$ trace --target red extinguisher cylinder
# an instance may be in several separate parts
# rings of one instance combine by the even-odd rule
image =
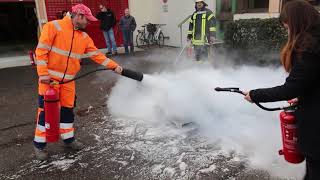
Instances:
[[[190,45],[187,49],[187,55],[190,59],[192,57],[193,51],[193,47]]]
[[[305,158],[301,153],[299,150],[298,145],[297,129],[296,120],[294,115],[293,112],[284,111],[280,113],[281,128],[282,136],[283,149],[279,151],[279,155],[284,155],[284,157],[287,162],[297,164],[303,162]]]
[[[60,113],[60,109],[59,94],[57,90],[52,87],[51,87],[45,92],[44,99],[45,121],[46,132],[46,136],[47,142],[57,142],[59,139],[59,133]]]
[[[31,50],[29,50],[29,53],[30,63],[33,67],[34,66],[36,65],[34,57],[34,52]]]

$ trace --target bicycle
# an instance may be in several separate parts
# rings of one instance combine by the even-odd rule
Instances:
[[[143,30],[138,30],[138,33],[136,37],[136,41],[137,47],[147,46],[152,45],[159,45],[160,48],[164,46],[164,40],[169,38],[170,37],[165,37],[162,31],[161,26],[165,26],[165,24],[153,24],[149,23],[142,26]],[[147,31],[148,33],[148,34],[146,33]]]

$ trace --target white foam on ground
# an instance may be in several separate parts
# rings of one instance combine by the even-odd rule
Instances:
[[[241,156],[247,156],[252,168],[261,168],[266,170],[270,173],[275,176],[287,178],[301,178],[304,173],[304,164],[294,165],[285,162],[277,153],[281,146],[280,123],[278,117],[278,112],[265,112],[254,105],[245,101],[241,95],[214,91],[214,87],[239,87],[244,90],[249,90],[254,88],[269,87],[279,85],[283,83],[286,75],[281,69],[250,67],[243,67],[236,69],[227,68],[223,69],[214,69],[210,67],[201,66],[201,68],[193,68],[179,71],[174,73],[166,72],[150,76],[145,75],[142,84],[125,78],[119,80],[112,91],[108,103],[109,110],[113,117],[121,119],[122,124],[132,120],[134,123],[147,126],[146,130],[143,133],[143,139],[150,139],[151,144],[155,139],[167,138],[167,142],[156,144],[150,150],[150,145],[138,141],[131,144],[131,148],[144,153],[146,157],[151,159],[156,158],[161,159],[170,154],[176,154],[177,160],[179,159],[179,149],[176,145],[180,144],[185,137],[183,130],[167,127],[172,122],[194,122],[198,124],[200,132],[206,138],[204,144],[208,145],[212,144],[217,146],[222,149],[222,154],[227,154],[234,151],[240,156],[232,158],[238,162]],[[274,106],[279,105],[279,103],[273,104],[267,106]],[[157,155],[157,150],[163,152]],[[212,171],[214,166],[210,166]]]

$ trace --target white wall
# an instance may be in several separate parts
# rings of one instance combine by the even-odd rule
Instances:
[[[159,8],[160,4],[160,0],[129,0],[129,7],[131,15],[135,17],[138,27],[139,27],[144,24],[149,23],[159,23],[159,16],[160,10]]]
[[[167,25],[162,27],[165,36],[169,36],[171,38],[165,41],[166,46],[167,45],[180,47],[180,30],[177,25],[188,16],[194,12],[194,7],[195,5],[194,0],[168,0],[167,4],[168,6],[168,12],[163,12],[163,6],[164,4],[162,0],[129,0],[129,6],[131,14],[135,17],[139,28],[141,25],[149,22],[154,23],[161,24],[165,24]],[[216,0],[207,0],[208,8],[215,12],[216,6]],[[188,26],[188,23],[185,23],[183,27],[183,36],[182,34],[183,43],[186,43],[186,39]]]

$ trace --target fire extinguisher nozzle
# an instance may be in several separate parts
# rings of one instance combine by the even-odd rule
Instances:
[[[120,75],[127,77],[138,81],[142,81],[143,79],[143,73],[134,71],[127,69],[123,69],[122,74]]]

